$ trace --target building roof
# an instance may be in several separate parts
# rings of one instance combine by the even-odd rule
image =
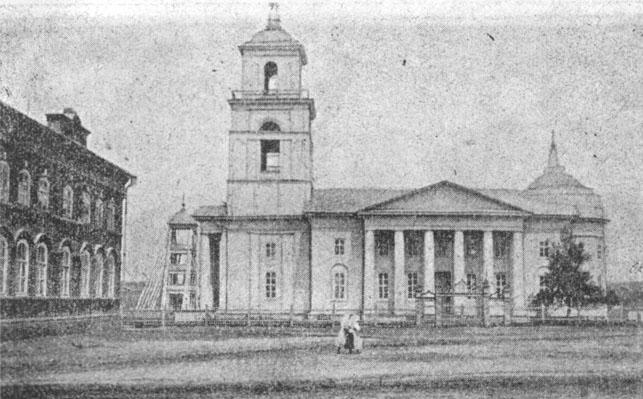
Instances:
[[[252,39],[239,46],[242,56],[246,50],[267,50],[282,49],[295,51],[299,53],[303,65],[307,65],[307,58],[304,47],[301,43],[296,40],[285,30],[281,26],[278,11],[278,3],[270,3],[271,8],[266,27],[262,30],[253,35]]]
[[[183,203],[181,210],[174,214],[169,220],[168,224],[175,226],[194,226],[198,224],[187,211]]]
[[[528,190],[553,190],[551,189],[577,192],[591,192],[591,189],[581,184],[576,178],[565,172],[565,169],[559,162],[555,140],[554,132],[552,130],[552,136],[547,166],[542,175],[537,178],[528,186]]]
[[[359,188],[330,188],[326,189],[314,189],[312,199],[306,206],[306,212],[315,213],[355,213],[371,205],[383,202],[413,191],[409,189]]]
[[[220,205],[210,206],[200,206],[194,211],[192,216],[196,218],[203,217],[222,217],[227,216],[227,206],[224,204]]]

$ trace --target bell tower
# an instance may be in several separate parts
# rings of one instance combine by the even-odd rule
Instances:
[[[312,184],[312,157],[311,122],[315,117],[314,102],[301,86],[301,71],[307,60],[304,47],[282,28],[277,3],[270,3],[270,12],[266,28],[254,35],[251,40],[239,46],[242,59],[242,69],[241,90],[232,90],[232,97],[229,101],[232,119],[229,135],[229,170],[227,184],[227,200],[229,215],[234,216],[275,216],[302,215],[304,204],[311,198]]]

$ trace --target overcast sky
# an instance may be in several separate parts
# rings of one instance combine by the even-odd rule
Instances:
[[[545,167],[551,129],[557,131],[559,155],[567,171],[602,195],[610,220],[608,238],[610,280],[629,280],[631,264],[643,260],[643,163],[643,6],[641,2],[611,1],[496,1],[462,1],[350,2],[350,6],[334,1],[280,2],[282,26],[305,46],[309,60],[302,80],[316,101],[317,117],[313,124],[315,187],[418,187],[446,179],[471,187],[524,189]],[[130,191],[129,264],[124,279],[138,279],[152,268],[164,244],[166,218],[179,209],[183,192],[190,208],[225,200],[230,90],[240,86],[240,56],[237,47],[266,25],[267,1],[204,2],[123,2],[111,5],[91,1],[6,2],[0,9],[0,99],[43,123],[45,114],[71,105],[91,132],[89,148],[138,176],[139,184]]]

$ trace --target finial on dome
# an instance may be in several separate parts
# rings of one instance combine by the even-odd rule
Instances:
[[[182,205],[182,210],[185,210],[186,205],[185,202],[185,193],[183,193],[182,198],[182,202],[181,207]]]
[[[557,168],[560,166],[559,163],[556,144],[555,141],[555,134],[554,130],[552,130],[551,134],[551,142],[548,161],[547,167],[550,168]]]
[[[270,2],[269,4],[270,8],[267,26],[266,25],[266,29],[270,30],[281,29],[280,25],[279,8],[279,3],[275,2]]]

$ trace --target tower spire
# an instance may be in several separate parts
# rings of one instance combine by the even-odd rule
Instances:
[[[547,168],[549,169],[558,168],[560,167],[558,158],[557,149],[555,141],[555,134],[554,130],[552,130],[551,135],[551,142],[548,161]]]
[[[268,30],[274,30],[281,29],[280,24],[279,7],[279,3],[275,2],[269,2],[270,9],[268,18],[268,22],[266,28]]]

